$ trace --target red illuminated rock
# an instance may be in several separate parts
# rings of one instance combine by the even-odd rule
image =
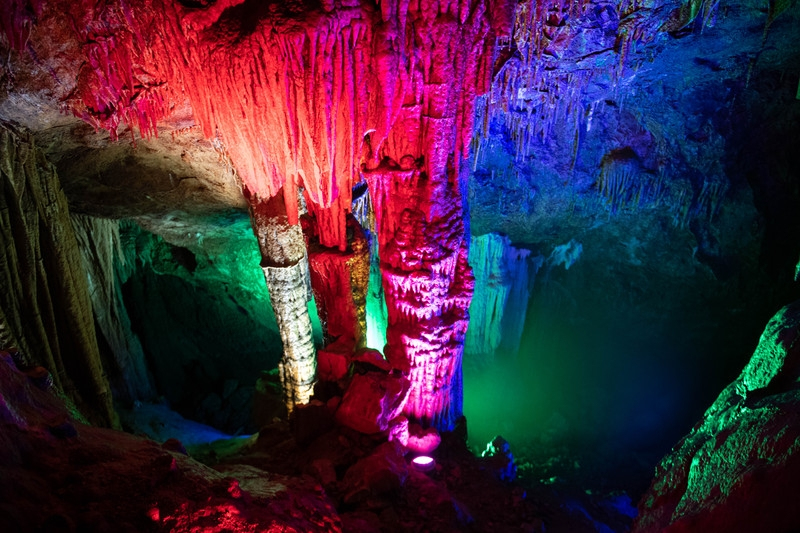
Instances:
[[[389,319],[385,354],[390,364],[408,374],[411,385],[411,391],[404,412],[410,419],[423,425],[449,430],[461,414],[461,362],[468,321],[468,310],[474,282],[467,260],[467,245],[464,227],[461,195],[453,169],[439,168],[439,174],[424,171],[420,161],[407,158],[398,165],[386,160],[379,168],[367,173],[375,209],[378,232],[381,269]]]
[[[309,443],[332,427],[334,423],[333,417],[326,404],[318,400],[313,400],[306,404],[297,406],[293,412],[291,420],[292,428],[292,433],[298,445],[304,446]]]
[[[341,352],[326,348],[317,351],[317,376],[319,380],[326,381],[337,381],[344,378],[347,374],[349,366],[348,352]]]
[[[368,244],[363,231],[356,220],[349,214],[347,220],[348,245],[345,251],[323,246],[320,242],[316,219],[304,217],[303,224],[308,250],[310,277],[326,345],[337,343],[336,352],[350,352],[365,345],[366,337],[366,294],[368,289],[370,264]]]
[[[441,437],[438,432],[433,428],[422,429],[418,424],[410,424],[408,430],[408,437],[406,447],[409,451],[421,454],[429,454],[435,450],[441,444]]]
[[[353,378],[336,413],[336,419],[339,423],[366,434],[372,434],[384,431],[389,427],[389,422],[395,418],[402,410],[409,393],[409,382],[404,376],[374,372],[369,372],[365,374],[356,374]]]
[[[409,434],[409,424],[408,419],[404,416],[399,416],[390,421],[388,433],[388,440],[397,442],[404,447],[408,444]]]
[[[360,366],[369,369],[379,369],[389,373],[392,369],[391,364],[385,359],[381,353],[373,349],[362,349],[353,354],[352,360]]]
[[[309,210],[320,221],[322,243],[329,247],[346,248],[346,217],[362,156],[367,153],[372,167],[385,155],[400,157],[408,153],[421,155],[436,168],[465,153],[472,128],[474,97],[488,88],[494,42],[489,17],[496,19],[495,32],[508,35],[513,3],[460,0],[408,2],[336,1],[312,9],[305,3],[278,4],[221,0],[206,8],[186,7],[180,2],[136,0],[95,9],[93,2],[21,2],[2,0],[3,30],[17,49],[27,44],[38,57],[48,56],[48,24],[77,40],[81,57],[71,58],[79,68],[74,95],[67,103],[75,115],[115,135],[119,124],[135,125],[145,137],[156,133],[156,123],[187,96],[206,137],[220,136],[244,184],[260,202],[285,189],[289,219],[293,225],[298,219],[296,201],[300,186],[310,202]],[[429,127],[444,117],[447,128]]]
[[[298,223],[298,195],[302,187],[321,247],[348,250],[346,214],[350,209],[352,187],[366,170],[375,204],[389,314],[387,359],[410,376],[412,386],[406,414],[425,425],[449,429],[461,412],[460,369],[472,281],[467,261],[458,171],[472,134],[475,98],[489,88],[496,37],[509,37],[514,2],[479,0],[424,0],[417,2],[353,0],[329,1],[320,6],[220,0],[202,9],[164,0],[134,0],[98,8],[89,0],[43,3],[0,0],[8,41],[45,59],[51,52],[49,33],[68,34],[78,45],[73,67],[79,72],[73,96],[66,103],[73,113],[114,136],[120,123],[138,127],[143,136],[157,134],[156,123],[187,97],[204,135],[221,139],[247,194],[260,242],[266,227],[258,216],[261,207],[283,190],[288,229]],[[273,298],[285,348],[283,371],[288,406],[306,401],[313,370],[297,272],[301,264],[292,259],[288,265],[264,267]],[[344,287],[346,276],[331,256],[324,258],[318,272],[331,271]],[[323,298],[331,312],[338,306]]]

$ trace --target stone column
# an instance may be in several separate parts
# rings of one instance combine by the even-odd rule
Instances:
[[[300,224],[289,224],[282,190],[277,195],[266,201],[250,196],[251,217],[260,248],[264,273],[273,309],[283,342],[284,352],[279,367],[285,404],[290,414],[297,404],[307,404],[312,394],[316,369],[316,361],[311,322],[308,311],[308,302],[310,298],[306,249]]]
[[[461,365],[468,320],[468,310],[475,282],[467,260],[468,244],[465,232],[461,195],[456,179],[449,179],[453,170],[429,175],[424,171],[422,161],[408,157],[400,165],[387,159],[377,168],[366,172],[374,204],[379,240],[380,264],[388,312],[387,342],[384,354],[392,366],[403,371],[412,385],[403,413],[413,422],[440,430],[451,430],[462,413]]]

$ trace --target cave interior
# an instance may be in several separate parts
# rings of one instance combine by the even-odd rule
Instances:
[[[0,358],[0,531],[29,531],[266,531],[791,532],[800,525],[800,232],[800,5],[794,0],[98,0],[0,0]]]

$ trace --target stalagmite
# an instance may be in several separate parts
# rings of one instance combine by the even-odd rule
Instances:
[[[389,316],[385,354],[391,364],[409,376],[411,390],[403,411],[411,420],[443,430],[453,429],[462,412],[461,365],[464,339],[468,323],[468,308],[473,288],[473,277],[467,261],[467,247],[459,187],[445,172],[431,177],[406,159],[405,168],[388,163],[367,173],[375,205],[383,280]]]
[[[488,92],[498,41],[510,42],[515,3],[505,0],[395,1],[337,0],[320,4],[220,1],[201,8],[163,0],[112,3],[99,10],[88,0],[66,3],[57,12],[45,4],[26,5],[0,0],[0,8],[11,15],[3,30],[18,49],[25,43],[35,55],[40,37],[35,24],[67,18],[86,60],[80,64],[75,95],[67,104],[74,114],[114,135],[120,123],[135,127],[145,136],[157,134],[156,125],[176,103],[189,99],[196,121],[207,137],[219,137],[228,151],[250,201],[255,228],[260,236],[271,231],[294,244],[303,240],[292,228],[299,221],[298,196],[302,193],[317,224],[320,245],[347,250],[347,220],[354,185],[361,180],[362,165],[380,205],[376,215],[389,321],[387,357],[410,377],[411,393],[405,412],[423,424],[450,429],[461,412],[460,367],[472,281],[467,259],[459,170],[470,145],[476,96]],[[286,350],[283,368],[291,403],[306,399],[313,377],[313,351],[300,278],[303,252],[275,260],[261,238],[265,270]],[[286,200],[282,223],[267,223],[259,212],[280,193]],[[399,173],[386,162],[393,160],[416,169]]]
[[[256,201],[251,197],[251,216],[262,257],[262,265],[273,309],[282,339],[284,350],[283,357],[279,365],[285,405],[290,413],[296,405],[308,403],[313,391],[316,367],[312,328],[308,310],[309,291],[308,286],[308,268],[305,245],[301,228],[298,224],[290,224],[287,216],[282,191],[268,201]]]

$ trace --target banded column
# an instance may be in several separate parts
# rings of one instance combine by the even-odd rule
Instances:
[[[272,306],[280,332],[284,350],[279,367],[286,409],[290,414],[296,405],[308,403],[313,392],[316,368],[316,362],[312,328],[308,310],[308,302],[311,298],[308,280],[308,267],[305,244],[300,224],[289,224],[282,190],[267,201],[252,196],[248,197],[253,227],[257,237],[262,257],[261,265],[264,272]]]

